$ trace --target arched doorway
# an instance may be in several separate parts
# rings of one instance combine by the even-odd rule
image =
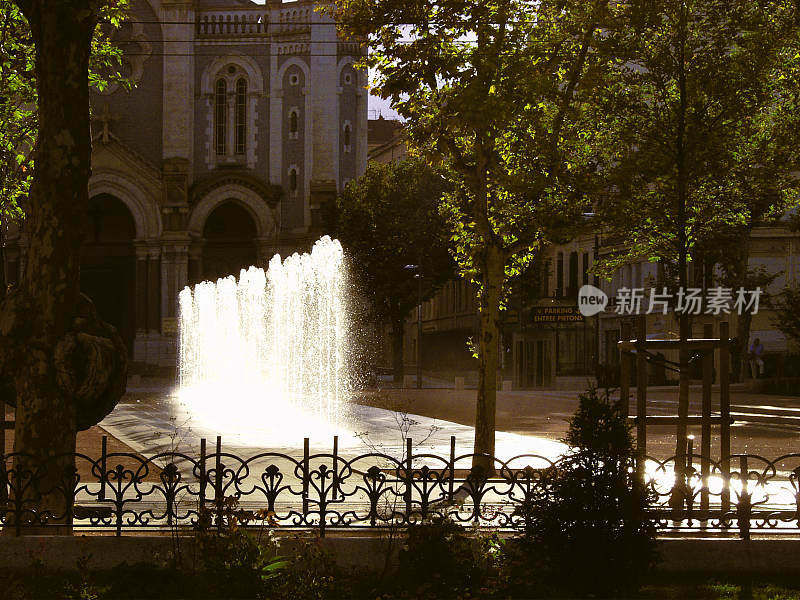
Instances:
[[[203,279],[214,281],[219,278],[233,275],[238,278],[241,269],[256,264],[257,257],[255,241],[257,234],[256,224],[248,211],[235,201],[226,201],[214,209],[208,217],[204,226],[203,235],[205,242],[203,253]]]
[[[133,241],[136,235],[135,222],[124,202],[109,194],[101,194],[90,198],[88,227],[82,248],[80,278],[81,290],[93,300],[100,318],[114,326],[122,336],[131,354],[136,325],[134,305],[135,283],[135,255]]]

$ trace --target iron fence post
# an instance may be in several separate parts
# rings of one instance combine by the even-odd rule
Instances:
[[[103,435],[101,441],[101,464],[100,483],[99,500],[103,502],[106,498],[107,463],[107,436]]]
[[[302,485],[302,498],[303,520],[307,520],[308,510],[308,503],[309,481],[310,474],[309,473],[309,438],[305,437],[304,440],[304,453],[302,473],[303,478]]]
[[[201,437],[200,444],[199,475],[200,479],[199,494],[199,506],[200,510],[204,510],[206,501],[206,487],[207,483],[206,462],[206,439]]]
[[[217,527],[218,531],[221,531],[223,526],[223,499],[222,478],[221,469],[222,471],[221,452],[221,436],[217,436],[216,441],[214,497],[216,512]]]
[[[338,480],[338,435],[335,435],[333,441],[333,461],[332,484],[332,500],[337,500]]]
[[[648,372],[646,358],[647,322],[646,315],[642,314],[637,317],[637,343],[636,347],[637,389],[637,454],[640,458],[639,468],[644,470],[647,452],[647,400]],[[639,476],[644,480],[644,471],[640,471]]]
[[[720,429],[721,475],[722,479],[721,506],[723,527],[726,523],[726,515],[730,510],[730,404],[729,373],[730,351],[729,326],[727,322],[721,322],[719,327],[720,339],[720,413],[721,420]]]
[[[693,460],[694,456],[693,451],[693,436],[687,436],[686,461],[685,467],[683,471],[682,481],[684,488],[684,495],[687,512],[686,516],[687,520],[691,523],[693,511],[693,503],[694,499],[693,495],[692,482]]]
[[[747,455],[740,455],[740,480],[742,487],[737,504],[737,515],[741,539],[750,540],[750,535],[751,501],[751,496],[748,489],[748,482],[749,474],[748,459]]]
[[[406,488],[405,493],[406,515],[406,520],[410,523],[412,508],[412,494],[413,484],[412,461],[412,453],[413,451],[412,438],[406,438],[406,449],[407,457],[405,479]]]
[[[711,461],[711,413],[714,358],[714,350],[704,351],[702,362],[702,413],[700,457],[701,461],[701,485],[700,510],[702,519],[707,519],[710,501],[708,483]],[[704,328],[703,337],[707,339],[713,339],[713,324],[706,324]]]
[[[452,503],[454,496],[455,465],[455,452],[456,440],[455,436],[451,436],[450,441],[450,456],[449,465],[450,475],[448,485],[448,501]]]

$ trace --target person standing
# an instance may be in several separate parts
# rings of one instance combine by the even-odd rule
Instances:
[[[749,358],[751,374],[753,378],[759,378],[763,376],[764,370],[764,362],[762,357],[764,349],[763,345],[761,343],[759,338],[755,338],[752,343],[749,350]]]

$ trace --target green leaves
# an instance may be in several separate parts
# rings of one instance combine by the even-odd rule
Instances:
[[[382,321],[404,317],[418,302],[418,283],[415,278],[416,270],[408,269],[406,265],[419,265],[423,280],[423,300],[428,298],[453,274],[453,263],[447,248],[447,233],[438,209],[442,198],[449,188],[448,180],[421,160],[412,158],[404,161],[386,164],[370,162],[363,177],[350,183],[338,199],[335,229],[350,258],[364,296],[370,298],[374,315]]]
[[[33,174],[34,165],[32,151],[36,142],[38,123],[36,111],[37,97],[34,63],[35,58],[32,37],[28,23],[13,0],[0,0],[0,226],[8,221],[22,218],[25,201]],[[111,32],[122,25],[128,4],[127,0],[117,0],[103,6],[100,12],[101,19],[92,42],[89,81],[97,89],[103,91],[111,81],[129,85],[120,73],[122,51],[111,42]]]
[[[739,253],[729,251],[745,231],[773,215],[780,215],[790,204],[798,185],[791,172],[798,170],[797,67],[788,58],[798,46],[797,9],[791,2],[778,0],[761,3],[725,0],[705,0],[691,3],[664,1],[648,4],[646,10],[636,3],[618,5],[601,48],[609,57],[605,84],[592,108],[600,134],[596,139],[596,152],[602,163],[602,175],[610,192],[599,208],[606,224],[621,236],[620,244],[628,250],[609,261],[607,272],[628,260],[641,257],[674,265],[682,253],[698,261],[702,255],[724,264]],[[683,192],[685,213],[679,211]]]

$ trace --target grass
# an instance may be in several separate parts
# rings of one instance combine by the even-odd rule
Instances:
[[[800,600],[800,578],[777,577],[771,578],[726,578],[712,579],[700,577],[693,578],[677,577],[671,581],[664,579],[642,587],[636,599],[680,600],[684,599],[723,600]]]

